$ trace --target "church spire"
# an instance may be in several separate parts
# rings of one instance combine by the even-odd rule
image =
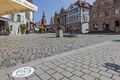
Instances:
[[[43,12],[43,16],[42,17],[41,24],[46,24],[46,18],[44,10]]]
[[[45,17],[45,12],[43,10],[43,17]]]

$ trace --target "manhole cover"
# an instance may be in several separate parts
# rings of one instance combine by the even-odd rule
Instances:
[[[22,67],[24,68],[20,68],[16,70],[12,73],[12,76],[15,78],[21,78],[26,77],[30,75],[35,71],[34,68],[28,67]]]

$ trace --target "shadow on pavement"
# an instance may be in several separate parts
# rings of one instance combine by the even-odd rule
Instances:
[[[120,40],[113,40],[113,42],[120,42]]]
[[[105,63],[104,67],[105,67],[109,69],[113,70],[120,73],[120,65],[119,65],[112,63]]]

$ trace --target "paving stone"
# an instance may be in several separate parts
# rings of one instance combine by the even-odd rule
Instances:
[[[54,69],[56,70],[56,71],[60,73],[64,71],[62,68],[58,67]]]
[[[57,67],[57,66],[53,64],[52,64],[47,65],[51,68],[53,68],[53,69]]]
[[[46,74],[39,75],[39,77],[43,80],[47,80],[51,78],[51,76],[45,73]]]
[[[92,71],[86,69],[82,69],[81,71],[88,74]]]
[[[14,80],[28,80],[25,78],[14,78]],[[35,80],[37,79],[32,79]],[[32,80],[31,78],[30,80]],[[39,78],[39,80],[40,80],[40,79]]]
[[[36,75],[37,74],[33,73],[26,78],[28,78],[32,77]]]
[[[6,70],[4,69],[2,70],[0,70],[0,77],[3,76],[7,75],[6,74]]]
[[[57,80],[59,80],[63,78],[64,76],[58,73],[56,73],[51,76]]]
[[[97,72],[101,71],[99,69],[95,68],[89,68],[89,70],[90,70],[97,73]]]
[[[78,76],[82,76],[84,73],[80,71],[76,70],[72,72],[74,74]]]
[[[54,78],[50,78],[52,79],[48,79],[51,80],[56,80]]]
[[[70,78],[73,74],[67,71],[65,71],[60,74],[62,74],[68,78]]]
[[[120,73],[117,72],[109,69],[107,72],[112,74],[119,75],[120,75]]]
[[[55,62],[54,64],[57,65],[63,64],[59,62]]]
[[[28,79],[29,80],[41,80],[38,76],[34,76]]]
[[[70,78],[72,80],[85,80],[75,75]]]
[[[63,64],[61,65],[58,66],[62,68],[68,67],[66,65]]]
[[[87,69],[91,66],[84,65],[80,66],[86,69]]]
[[[69,79],[65,77],[60,80],[69,80]]]
[[[50,69],[49,67],[45,66],[41,67],[41,69],[45,71],[46,71]]]
[[[82,76],[83,79],[88,80],[95,80],[95,78],[89,75],[86,74]]]
[[[47,74],[52,74],[56,72],[57,71],[51,69],[45,72],[49,73]]]
[[[102,76],[98,79],[103,80],[114,80],[110,78],[105,76]]]
[[[70,72],[73,72],[74,70],[74,69],[70,67],[68,67],[64,68],[64,69]]]
[[[88,75],[94,76],[92,77],[98,78],[102,75],[99,74],[94,72],[92,72]]]
[[[108,73],[109,72],[100,71],[99,73],[103,75],[108,77],[112,77],[112,74]]]
[[[92,64],[88,65],[95,68],[99,67],[97,66],[99,65]]]
[[[97,68],[104,71],[107,71],[107,68],[101,66],[99,67]]]
[[[116,75],[115,74],[112,78],[116,80],[120,80],[120,76]]]
[[[84,69],[83,68],[79,66],[75,66],[74,69],[80,70]]]
[[[0,79],[1,80],[8,80],[9,78],[6,74],[5,76],[1,76]]]
[[[46,73],[44,71],[40,69],[36,69],[35,72],[35,74],[40,75]]]
[[[75,65],[71,63],[67,63],[66,65],[70,67],[74,67]]]

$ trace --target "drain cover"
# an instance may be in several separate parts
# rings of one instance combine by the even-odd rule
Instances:
[[[35,71],[34,68],[28,67],[22,67],[24,68],[20,68],[16,70],[12,73],[12,76],[15,78],[21,78],[26,77],[30,75]]]

